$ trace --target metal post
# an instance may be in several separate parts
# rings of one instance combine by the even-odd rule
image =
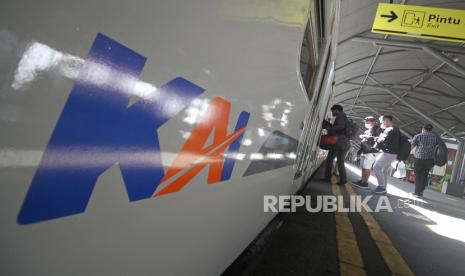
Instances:
[[[453,168],[451,180],[446,190],[446,194],[462,197],[464,196],[464,187],[461,182],[464,178],[465,170],[465,164],[464,160],[465,156],[465,145],[463,141],[458,143],[458,147],[453,165]]]

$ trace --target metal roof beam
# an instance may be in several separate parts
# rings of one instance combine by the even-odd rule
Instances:
[[[410,89],[404,92],[401,96],[401,98],[403,98],[416,88],[424,82],[430,79],[434,73],[444,66],[447,63],[443,62],[440,62],[438,65],[433,68],[429,69],[427,73],[423,75],[423,77],[418,81],[414,84],[412,85]],[[398,100],[394,100],[391,105],[392,106],[393,106],[399,102]]]
[[[402,128],[399,127],[400,131],[405,135],[410,138],[412,138],[412,135],[406,131]],[[368,107],[372,112],[378,116],[379,116],[383,115],[374,109],[374,108]],[[367,105],[361,100],[358,101],[367,106],[369,105]],[[401,120],[397,117],[397,118],[399,121]],[[395,115],[392,116],[396,117]]]
[[[412,90],[411,93],[419,93],[428,94],[436,96],[442,96],[454,99],[464,100],[465,99],[465,95],[463,96],[459,96],[454,94],[446,93],[446,92],[442,90],[438,90],[430,87],[422,86],[417,87],[421,89],[422,90]],[[403,89],[402,86],[410,86],[407,84],[403,84],[397,83],[399,84],[393,84],[387,83],[384,85],[397,89]],[[405,89],[409,91],[411,90],[409,89]]]
[[[401,111],[393,110],[382,109],[375,107],[374,108],[379,111],[388,114],[392,114],[390,113],[408,116],[415,119],[417,122],[421,122],[424,120],[417,120],[416,118],[420,117],[419,116],[418,114],[405,113]],[[352,113],[357,114],[366,114],[366,116],[370,115],[374,115],[367,109],[362,107],[358,107],[354,106],[352,112]],[[438,116],[433,116],[438,120],[451,121],[451,118],[440,117]],[[464,123],[457,121],[457,125],[462,124]],[[409,123],[405,123],[406,126],[409,126]],[[345,105],[344,103],[340,103],[338,104]]]
[[[411,132],[406,131],[406,129],[402,127],[399,127],[400,131],[405,135],[410,138],[414,137],[409,133]],[[380,116],[382,115],[375,110],[370,108],[367,108],[371,110],[371,113],[365,112],[368,114],[372,114],[370,115],[377,114],[375,115]],[[352,110],[352,111],[347,112],[348,116],[353,116],[349,114],[359,114],[359,113]],[[363,117],[355,116],[353,117],[360,117],[355,119],[358,119]],[[396,117],[394,114],[393,117]],[[399,119],[398,119],[399,121],[401,120]],[[361,101],[360,99],[359,101]]]
[[[459,64],[455,62],[448,57],[442,53],[430,47],[424,45],[423,50],[426,52],[435,57],[439,60],[445,63],[450,67],[459,73],[462,74],[463,77],[465,77],[465,68]]]
[[[370,43],[374,43],[377,47],[393,47],[406,49],[417,50],[422,50],[427,53],[441,61],[445,63],[450,67],[465,77],[465,68],[459,64],[455,62],[442,53],[440,51],[446,52],[451,49],[455,49],[455,52],[460,52],[463,54],[465,54],[462,47],[452,47],[442,46],[438,50],[436,47],[426,44],[414,42],[410,42],[395,40],[387,40],[374,38],[358,37],[351,39],[356,42]]]
[[[392,115],[401,125],[405,120],[403,119],[407,118],[409,120],[414,120],[418,118],[420,116],[417,114],[403,114],[399,112],[395,112],[395,110],[391,110],[387,112],[382,111],[384,110],[379,110],[378,107],[374,106],[370,107],[366,110],[370,110],[372,113],[365,111],[359,111],[359,113],[365,112],[364,113],[372,115],[376,114],[378,116],[386,115],[387,114]],[[357,113],[357,111],[353,110],[348,110],[347,112]],[[354,109],[359,109],[359,107],[354,107]],[[398,115],[403,115],[403,117],[402,118]],[[339,104],[343,105],[343,101],[341,104],[341,101]],[[362,96],[361,96],[359,101],[361,101]],[[375,114],[373,110],[377,111],[376,112]],[[363,102],[366,103],[368,102]]]
[[[408,118],[406,117],[412,118],[416,121],[418,117],[420,117],[418,114],[401,111],[394,109],[384,109],[376,107],[373,107],[377,110],[384,113],[389,114],[393,113],[394,114],[404,115],[404,117]],[[440,116],[435,115],[434,117],[438,120],[451,121],[457,121],[452,118],[448,117]],[[355,110],[358,110],[356,111],[352,111],[354,112],[366,114],[370,114],[370,112],[368,111],[362,111],[367,109],[360,107],[354,107]],[[340,103],[338,104],[344,105],[344,103]],[[418,120],[420,122],[424,120]],[[462,124],[464,123],[459,122]]]
[[[447,115],[453,117],[451,118],[446,118],[435,116],[437,120],[438,119],[448,121],[452,121],[459,122],[465,125],[460,118],[446,110],[448,112]],[[409,96],[409,99],[422,102],[431,105],[432,108],[438,109],[442,109],[442,107],[435,104],[422,99]],[[372,107],[378,110],[378,106],[375,106],[375,104],[382,104],[385,102],[375,101],[364,101],[364,105]],[[371,96],[376,96],[387,95],[385,92],[383,93],[372,94],[360,96],[359,98]],[[396,116],[395,115],[396,110],[392,110],[388,112],[399,120],[399,124],[403,123],[401,119]],[[410,114],[405,114],[405,116],[416,117],[411,119],[415,121],[417,117],[422,117],[416,113],[415,114],[409,115]],[[401,103],[396,106],[400,106],[408,108],[410,107],[404,105]],[[349,101],[355,97],[350,97],[352,98],[345,99],[345,101]],[[418,122],[424,121],[422,120],[418,120]],[[344,101],[341,102],[344,103]]]
[[[374,58],[376,54],[372,54],[374,55],[365,56],[360,58],[346,63],[336,68],[335,71],[338,71],[343,69],[354,64],[356,64],[360,62],[364,62],[364,60]],[[401,49],[397,49],[399,50],[386,51],[384,52],[379,54],[379,56],[381,56],[399,53],[401,52],[405,52],[407,50]]]
[[[432,107],[432,108],[439,109],[444,108],[430,101],[421,98],[410,95],[407,97],[412,100],[421,102],[426,104]],[[387,96],[390,94],[386,94],[384,90],[379,93],[373,93],[362,95],[358,98],[366,97]],[[381,101],[379,100],[375,101],[371,100],[368,101],[364,100],[363,105],[373,107],[372,103],[373,104],[385,104],[386,102],[382,100]],[[344,96],[345,94],[349,94],[347,91],[336,95],[335,99],[336,98],[340,98],[340,96]],[[352,100],[355,96],[353,96],[340,101],[338,102],[344,102]],[[452,116],[455,120],[460,121],[462,119],[450,113],[448,115]],[[396,106],[399,106],[404,107],[410,109],[409,107],[404,105],[400,103]],[[381,108],[383,108],[382,105]],[[415,115],[418,116],[418,114]],[[386,87],[389,88],[391,87]],[[371,103],[369,104],[366,103]]]
[[[359,88],[356,96],[354,100],[353,104],[356,104],[359,97],[367,81],[369,76],[373,69],[375,65],[382,50],[382,48],[383,47],[379,46],[375,55],[371,63],[363,80],[362,83]],[[388,35],[385,35],[383,39],[384,40],[388,39]]]
[[[378,86],[382,87],[384,91],[388,93],[401,102],[405,105],[412,109],[413,111],[417,113],[426,120],[438,128],[447,133],[456,139],[460,141],[463,140],[447,129],[441,124],[434,119],[429,116],[418,109],[413,105],[408,102],[404,99],[399,96],[389,88],[384,86],[379,82],[375,79],[373,77],[369,76],[370,80],[377,84]]]
[[[460,94],[465,95],[465,92],[459,89],[443,78],[436,74],[434,72],[432,76],[437,79],[445,85],[450,88],[456,92]]]
[[[426,70],[424,69],[415,69],[409,68],[407,69],[390,69],[377,71],[372,73],[372,75],[374,74],[378,74],[392,72],[418,72],[425,73]],[[344,82],[353,80],[364,76],[366,74],[364,73],[360,75],[351,76],[343,80],[338,81],[336,84],[336,86],[340,86],[339,85],[344,83]],[[461,78],[461,76],[456,75],[444,72],[436,72],[437,76],[438,74],[451,77]]]
[[[423,49],[421,48],[426,47],[443,52],[453,54],[465,55],[465,48],[461,47],[453,46],[440,45],[428,43],[414,42],[399,40],[385,40],[377,38],[357,36],[352,38],[352,41],[357,42],[364,42],[373,43],[377,46],[387,47],[391,48],[410,49]]]
[[[394,112],[400,114],[415,116],[418,116],[418,114],[413,112],[397,111],[399,110],[385,109],[376,107],[376,110],[383,112]],[[360,108],[369,109],[372,107],[361,105],[355,104],[357,105],[341,102],[343,103],[338,103],[345,106],[351,106],[355,108]]]
[[[403,83],[416,78],[426,74],[427,73],[426,69],[425,72],[419,73],[404,79],[398,82],[399,85],[402,85]]]
[[[415,97],[409,94],[408,98],[417,101],[424,103],[428,105],[437,110],[442,109],[443,107],[435,104],[435,103],[424,99],[420,97]],[[388,96],[390,96],[384,92],[386,91],[381,91],[381,93],[373,93],[362,95],[359,96],[359,99],[363,97],[384,96],[382,95]],[[452,119],[447,119],[436,117],[438,119],[450,121],[451,120],[462,122],[462,118],[457,117],[455,114],[449,112],[446,114],[452,117]],[[366,106],[374,107],[377,108],[372,104],[379,104],[377,103],[385,104],[385,101],[365,101],[362,103]],[[343,92],[336,95],[336,98],[338,98],[353,91],[357,89],[356,87],[355,89],[351,89]],[[353,96],[343,100],[342,102],[344,102],[352,100],[355,96],[356,95]],[[409,108],[409,107],[402,104],[395,105],[404,107]],[[394,117],[399,120],[399,123],[403,123],[401,119],[397,117]],[[464,101],[464,99],[460,99],[460,101]],[[417,113],[415,116],[419,116]],[[395,116],[395,113],[392,114]],[[390,112],[394,112],[394,110]]]
[[[451,105],[447,107],[436,111],[427,115],[432,116],[433,116],[440,113],[453,109],[460,107],[465,106],[465,101],[462,102],[457,104]],[[403,127],[414,124],[415,123],[422,121],[423,120],[416,120],[402,125]]]
[[[460,97],[452,96],[445,94],[442,93],[440,94],[424,91],[409,90],[405,89],[389,87],[389,88],[400,92],[405,92],[399,97],[404,98],[408,93],[412,92],[417,93],[434,96],[439,96],[447,98],[451,98],[456,99],[463,100],[465,99],[464,97]],[[385,88],[377,86],[365,84],[364,87],[376,90],[382,90]],[[359,83],[349,82],[345,82],[345,84],[347,84],[357,86],[359,85]],[[399,101],[395,102],[398,103],[398,102]]]

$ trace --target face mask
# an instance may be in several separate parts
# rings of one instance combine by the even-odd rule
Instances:
[[[365,124],[365,128],[370,129],[372,128],[371,124]]]

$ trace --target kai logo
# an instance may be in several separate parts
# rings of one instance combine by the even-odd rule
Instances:
[[[204,116],[199,121],[177,156],[165,174],[160,154],[160,146],[157,131],[161,126],[191,103],[194,99],[203,93],[204,89],[182,78],[175,78],[156,90],[156,96],[130,104],[133,95],[131,91],[137,83],[145,63],[146,58],[102,34],[98,34],[65,105],[40,162],[18,216],[18,224],[28,224],[76,214],[84,212],[99,176],[113,165],[119,164],[128,196],[131,202],[177,192],[187,185],[191,179],[204,169],[208,169],[208,185],[230,179],[234,166],[235,159],[226,157],[230,156],[238,151],[250,114],[244,111],[241,112],[232,133],[228,133],[231,105],[229,101],[219,97],[212,99]],[[206,145],[210,135],[213,139],[212,145]]]

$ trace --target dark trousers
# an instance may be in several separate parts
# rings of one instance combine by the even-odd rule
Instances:
[[[414,170],[416,179],[415,182],[415,193],[420,194],[422,194],[426,187],[427,183],[427,179],[429,172],[434,165],[434,160],[432,159],[419,159],[415,158],[414,161]]]
[[[343,150],[334,149],[330,149],[326,160],[325,169],[325,178],[327,179],[331,179],[332,167],[334,159],[335,158],[337,157],[337,162],[340,179],[340,183],[345,184],[347,181],[345,166],[344,161],[346,152]]]

